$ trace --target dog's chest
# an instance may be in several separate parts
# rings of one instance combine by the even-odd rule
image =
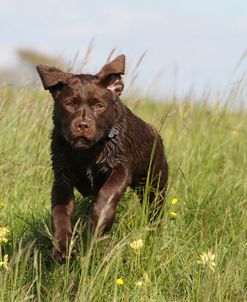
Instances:
[[[77,156],[72,158],[71,167],[72,167],[71,171],[74,185],[79,186],[83,185],[88,187],[87,189],[93,192],[98,191],[105,181],[110,174],[112,170],[111,166],[108,164],[107,160],[103,160],[103,158],[99,158],[96,156],[91,158],[86,156]]]
[[[113,138],[101,146],[98,146],[102,148],[96,149],[88,150],[88,152],[79,152],[73,155],[72,160],[72,164],[73,170],[72,172],[77,184],[83,182],[87,183],[92,191],[98,191],[103,184],[111,173],[113,169],[117,167],[121,164],[125,164],[127,160],[125,156],[119,147],[118,140],[117,138]]]
[[[95,192],[99,191],[99,190],[106,180],[112,171],[109,169],[100,170],[95,167],[89,166],[88,166],[85,172],[85,175],[90,185],[91,189]]]

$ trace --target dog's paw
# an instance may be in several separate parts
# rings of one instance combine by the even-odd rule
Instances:
[[[52,251],[52,255],[56,262],[61,263],[65,263],[67,259],[68,260],[73,260],[76,256],[76,250],[73,245],[72,247],[71,238],[71,232],[70,232],[62,231],[64,232],[59,232],[55,233],[54,238]]]
[[[71,252],[67,251],[69,250],[65,248],[67,247],[62,247],[56,248],[58,247],[53,247],[52,252],[52,256],[56,262],[60,263],[61,264],[66,263],[66,260],[70,260],[70,261],[75,259],[77,254],[77,252],[75,248],[73,248]]]
[[[66,249],[64,250],[60,248],[59,250],[57,247],[53,247],[52,250],[52,256],[56,262],[61,263],[65,263],[66,261]]]

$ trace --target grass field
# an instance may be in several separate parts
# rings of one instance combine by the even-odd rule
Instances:
[[[50,191],[52,180],[49,153],[49,138],[51,127],[52,101],[48,93],[23,89],[2,88],[0,92],[0,208],[0,302],[19,301],[173,301],[247,301],[247,146],[246,142],[247,120],[246,112],[233,110],[229,107],[216,104],[207,105],[205,98],[193,103],[189,98],[179,103],[168,103],[160,104],[145,100],[136,103],[126,100],[130,107],[145,120],[158,127],[162,116],[168,114],[161,132],[164,141],[170,169],[168,194],[166,199],[162,226],[147,224],[145,207],[141,207],[134,193],[128,190],[119,205],[116,220],[110,233],[97,241],[89,241],[85,221],[92,205],[88,199],[84,199],[77,194],[77,204],[73,220],[79,231],[74,234],[75,243],[78,247],[79,253],[75,262],[59,265],[54,262],[50,254],[51,243],[50,236]]]

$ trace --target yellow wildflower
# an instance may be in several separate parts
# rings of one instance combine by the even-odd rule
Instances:
[[[173,211],[172,211],[169,213],[170,217],[170,218],[175,219],[176,219],[177,215],[177,213]]]
[[[6,227],[0,227],[0,245],[2,242],[7,243],[8,241],[7,236],[9,232],[9,229]]]
[[[116,284],[119,285],[123,285],[124,283],[123,279],[122,278],[118,278],[116,281]]]
[[[176,205],[178,202],[178,198],[173,198],[171,202],[173,204],[171,205]]]
[[[143,286],[145,287],[149,287],[151,284],[151,280],[149,278],[147,273],[145,272],[143,275],[143,276],[142,280],[141,280],[137,282],[136,282],[135,286],[137,287],[141,287]]]
[[[6,254],[5,256],[4,254],[3,261],[0,261],[0,267],[2,267],[6,269],[7,271],[8,269],[8,254]]]
[[[4,208],[4,203],[0,201],[0,209]]]
[[[139,287],[141,287],[143,285],[143,281],[141,280],[137,282],[136,281],[136,286]]]
[[[233,137],[238,137],[240,134],[240,132],[236,130],[234,130],[234,129],[230,131],[230,135]]]
[[[145,271],[144,275],[143,273],[144,285],[147,287],[151,285],[151,280],[149,278],[147,273]]]
[[[143,246],[143,240],[141,239],[137,239],[139,240],[134,240],[134,241],[130,243],[130,247],[135,250],[138,250],[142,248]]]
[[[198,264],[202,264],[203,266],[207,266],[213,271],[215,271],[215,265],[216,267],[215,258],[215,254],[214,254],[210,251],[208,252],[203,252],[200,256],[198,261],[197,262]]]

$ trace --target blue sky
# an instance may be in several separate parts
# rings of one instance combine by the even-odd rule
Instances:
[[[0,67],[16,64],[15,48],[29,47],[48,54],[61,55],[71,61],[78,50],[82,58],[91,39],[94,38],[94,48],[90,62],[87,68],[93,72],[104,63],[111,49],[116,46],[118,53],[126,53],[128,65],[130,65],[137,61],[143,52],[148,51],[139,69],[140,75],[148,85],[156,85],[155,81],[157,74],[162,74],[162,78],[159,77],[161,89],[171,89],[175,82],[178,89],[182,91],[188,89],[192,83],[199,89],[209,86],[215,88],[223,88],[232,80],[231,76],[235,66],[243,53],[247,48],[247,0],[210,0],[206,1],[186,0],[170,0],[114,1],[44,0],[40,1],[22,0],[0,0],[1,9],[0,14]],[[246,59],[238,73],[247,70]]]

